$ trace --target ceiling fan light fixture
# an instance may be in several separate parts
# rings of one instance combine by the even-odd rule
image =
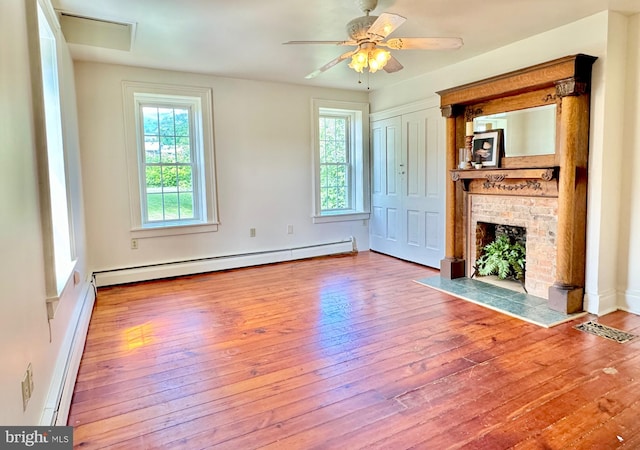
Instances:
[[[353,69],[357,72],[362,73],[364,68],[368,66],[368,61],[369,57],[368,54],[368,50],[361,49],[352,56],[352,60],[348,67]]]
[[[384,67],[391,57],[390,52],[380,48],[375,48],[372,50],[369,48],[360,48],[352,57],[349,67],[357,72],[362,73],[366,67],[370,73],[374,73]]]

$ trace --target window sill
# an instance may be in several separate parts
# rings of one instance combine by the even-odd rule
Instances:
[[[218,231],[218,223],[201,223],[199,224],[185,224],[169,226],[163,226],[143,228],[135,228],[131,230],[131,236],[134,238],[145,238],[182,235],[213,232]]]
[[[318,216],[313,216],[313,223],[327,223],[336,222],[351,221],[368,220],[370,217],[370,213],[366,212],[355,212],[351,213],[329,214]]]

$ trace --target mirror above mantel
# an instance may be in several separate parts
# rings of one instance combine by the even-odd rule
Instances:
[[[556,145],[556,115],[557,105],[553,103],[519,110],[480,116],[473,118],[473,127],[475,132],[482,132],[494,129],[502,129],[504,138],[504,154],[506,158],[513,157],[548,155],[555,155]]]

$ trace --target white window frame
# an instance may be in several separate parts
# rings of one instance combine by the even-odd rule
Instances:
[[[40,211],[42,226],[46,298],[49,318],[53,318],[57,304],[73,277],[77,262],[69,186],[65,136],[63,103],[61,83],[62,77],[60,63],[61,30],[54,11],[47,2],[37,1],[33,10],[38,51],[33,53],[32,62],[37,68],[37,78],[34,78],[34,103],[35,133],[39,183]]]
[[[168,85],[127,81],[122,82],[123,87],[125,122],[125,133],[130,196],[131,236],[138,238],[187,234],[217,231],[218,225],[213,128],[212,93],[210,88]],[[189,107],[191,114],[193,150],[194,161],[193,186],[194,197],[193,201],[195,218],[178,221],[174,221],[146,223],[144,219],[144,208],[146,208],[146,190],[144,174],[144,138],[142,130],[140,107],[147,104]]]
[[[369,178],[369,105],[365,103],[312,99],[312,114],[313,182],[313,208],[312,217],[314,223],[319,223],[370,219]],[[348,116],[350,125],[349,134],[349,145],[351,167],[350,180],[351,198],[352,202],[351,209],[336,211],[323,211],[320,199],[321,195],[320,165],[320,117],[324,115]]]

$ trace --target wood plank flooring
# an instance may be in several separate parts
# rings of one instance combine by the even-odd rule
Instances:
[[[413,282],[437,271],[372,252],[321,258],[100,289],[73,397],[68,424],[74,426],[74,447],[85,449],[253,449],[449,449],[587,449],[640,448],[640,338],[621,344],[576,330],[572,326],[596,317],[588,316],[547,330],[444,294]],[[640,335],[640,317],[620,311],[596,319],[601,323]]]

